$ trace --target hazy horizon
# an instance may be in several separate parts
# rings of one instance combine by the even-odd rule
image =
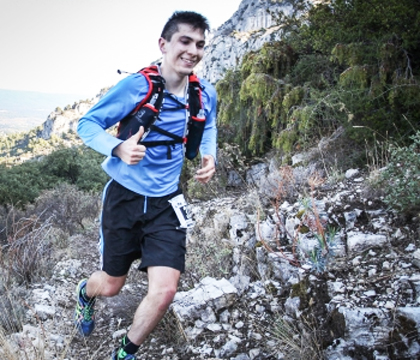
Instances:
[[[88,97],[77,94],[68,94],[50,93],[22,90],[4,89],[0,89],[0,133],[10,134],[16,132],[29,131],[46,121],[50,113],[58,107],[63,108],[81,100],[86,100]]]

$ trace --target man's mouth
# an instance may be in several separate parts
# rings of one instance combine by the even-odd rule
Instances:
[[[188,59],[181,57],[181,59],[189,65],[191,66],[195,64],[195,60]]]

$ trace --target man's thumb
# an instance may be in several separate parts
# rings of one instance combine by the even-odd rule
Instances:
[[[133,135],[134,138],[137,142],[140,141],[140,140],[144,133],[144,128],[142,125],[139,130],[136,134]]]

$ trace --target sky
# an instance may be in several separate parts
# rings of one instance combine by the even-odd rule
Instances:
[[[159,58],[158,39],[164,25],[175,10],[185,10],[196,11],[207,17],[213,30],[230,18],[238,8],[241,0],[0,0],[0,89],[35,91],[50,93],[76,94],[93,97],[104,87],[111,86],[123,78],[117,73],[118,69],[130,72],[135,72]]]

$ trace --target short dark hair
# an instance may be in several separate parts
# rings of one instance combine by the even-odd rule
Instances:
[[[168,20],[164,27],[162,31],[161,37],[170,42],[173,34],[179,31],[178,24],[186,24],[191,26],[194,30],[201,29],[205,34],[205,31],[209,31],[210,27],[207,18],[195,12],[189,11],[176,11]]]

